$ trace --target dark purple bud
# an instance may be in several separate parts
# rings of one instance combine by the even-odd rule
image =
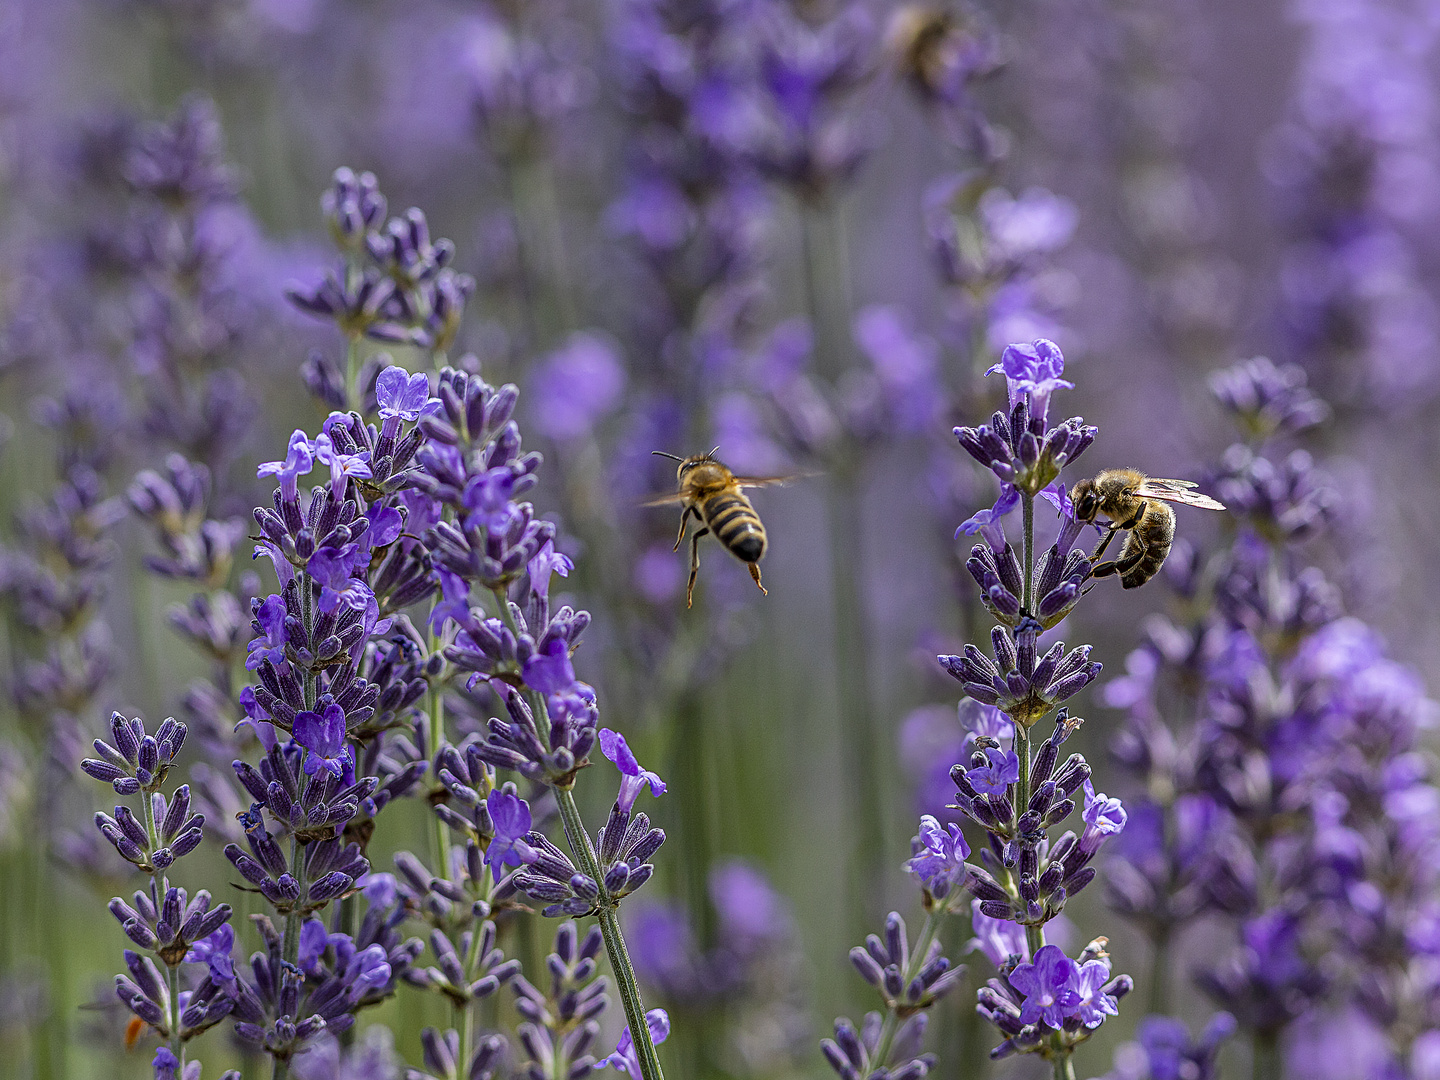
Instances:
[[[624,890],[631,874],[630,867],[621,861],[610,865],[605,874],[605,889],[607,893],[612,895],[620,893]]]
[[[1069,798],[1055,804],[1043,818],[1043,827],[1047,829],[1064,820],[1075,809],[1075,802]]]
[[[1074,896],[1092,881],[1096,874],[1096,869],[1087,866],[1069,877],[1064,883],[1064,888],[1069,896]]]

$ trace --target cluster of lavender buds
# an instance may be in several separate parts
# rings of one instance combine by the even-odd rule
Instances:
[[[1417,735],[1434,711],[1414,674],[1388,658],[1378,634],[1341,610],[1339,590],[1302,559],[1300,541],[1313,541],[1326,518],[1312,509],[1327,485],[1307,456],[1293,450],[1284,467],[1260,466],[1327,413],[1299,370],[1261,360],[1234,366],[1212,381],[1218,398],[1251,440],[1227,451],[1215,472],[1216,488],[1243,509],[1233,542],[1207,555],[1187,549],[1168,575],[1182,602],[1176,616],[1150,622],[1145,643],[1127,662],[1127,674],[1106,687],[1106,699],[1129,714],[1113,752],[1146,790],[1108,874],[1110,902],[1150,937],[1156,958],[1150,1010],[1167,1010],[1172,956],[1191,925],[1204,916],[1222,919],[1235,933],[1234,951],[1190,972],[1250,1037],[1256,1076],[1337,1075],[1323,1040],[1343,1029],[1363,1050],[1354,1075],[1426,1075],[1436,1039],[1430,940],[1421,930],[1436,878],[1429,856],[1437,840],[1431,810],[1437,799],[1431,768],[1417,752]]]
[[[475,280],[450,266],[456,247],[447,239],[432,239],[425,213],[413,207],[396,217],[386,219],[387,202],[373,174],[337,168],[331,186],[320,202],[332,238],[343,259],[317,286],[291,286],[286,293],[298,309],[334,322],[347,341],[346,365],[343,370],[324,352],[313,352],[301,371],[312,394],[333,408],[352,409],[369,398],[374,379],[384,365],[382,353],[361,370],[361,339],[418,347],[437,359],[443,357],[456,338]]]
[[[1104,844],[1126,827],[1127,813],[1119,800],[1094,792],[1090,766],[1080,754],[1060,757],[1060,747],[1082,722],[1059,705],[1094,680],[1100,669],[1086,645],[1069,652],[1058,641],[1040,656],[1037,638],[1073,607],[1092,567],[1083,555],[1074,561],[1068,581],[1058,580],[1081,531],[1057,475],[1094,440],[1095,430],[1075,418],[1048,429],[1049,396],[1067,383],[1060,349],[1044,340],[1008,348],[992,371],[1005,373],[1011,401],[1010,417],[998,414],[990,427],[956,429],[962,445],[1001,479],[1002,494],[994,507],[956,532],[983,531],[985,546],[976,546],[971,562],[994,578],[986,598],[999,609],[992,637],[994,661],[970,645],[963,656],[941,656],[940,661],[974,702],[969,756],[949,771],[957,792],[954,808],[985,832],[977,863],[959,826],[924,815],[906,868],[920,884],[926,920],[915,947],[908,946],[904,921],[892,912],[884,935],[851,952],[860,974],[880,990],[887,1014],[874,1013],[860,1033],[844,1020],[823,1048],[840,1076],[925,1076],[934,1057],[917,1056],[926,1008],[958,982],[961,973],[940,954],[937,929],[944,915],[971,916],[982,949],[998,971],[979,991],[978,1010],[1003,1036],[991,1057],[1034,1052],[1049,1061],[1057,1078],[1074,1077],[1072,1055],[1133,987],[1129,975],[1112,976],[1105,937],[1096,938],[1074,959],[1045,940],[1045,927],[1097,874],[1092,862]],[[1033,500],[1046,494],[1066,516],[1057,545],[1035,560]],[[1001,518],[1018,504],[1024,510],[1020,558],[1007,543]],[[1082,828],[1051,839],[1049,834],[1078,808],[1083,788]],[[1046,595],[1063,594],[1046,626],[1031,613]],[[1055,728],[1032,752],[1030,730],[1053,712]],[[973,571],[983,590],[986,573]],[[1014,579],[1008,589],[998,568]]]
[[[128,719],[116,713],[110,723],[110,741],[94,740],[97,758],[83,760],[81,768],[93,778],[110,784],[120,797],[135,798],[140,814],[120,803],[112,814],[96,813],[96,827],[120,856],[151,877],[147,888],[135,892],[133,905],[116,896],[108,907],[136,949],[124,951],[128,975],[116,975],[116,994],[133,1015],[165,1043],[166,1061],[184,1062],[186,1042],[221,1021],[237,1007],[230,989],[236,981],[228,954],[233,935],[230,904],[211,905],[211,893],[201,889],[191,899],[185,888],[170,884],[169,871],[201,843],[205,817],[191,812],[190,788],[182,784],[167,798],[163,789],[187,734],[185,726],[169,718],[150,735],[140,719]],[[199,965],[207,965],[203,976],[182,979],[182,972],[193,975]]]
[[[545,965],[550,977],[543,992],[521,976],[513,982],[516,1011],[525,1019],[516,1032],[527,1060],[523,1074],[530,1080],[559,1076],[582,1080],[600,1066],[590,1051],[600,1031],[599,1020],[609,1005],[607,980],[597,974],[596,958],[604,945],[599,926],[593,926],[581,940],[574,923],[566,920],[557,930],[552,951],[546,958]]]
[[[238,185],[235,170],[226,162],[224,140],[216,110],[207,100],[193,99],[183,103],[171,120],[137,130],[123,166],[131,206],[126,238],[136,293],[128,352],[145,392],[142,430],[221,476],[239,452],[257,409],[238,366],[257,347],[257,300],[246,295],[244,260],[255,226],[236,199]]]

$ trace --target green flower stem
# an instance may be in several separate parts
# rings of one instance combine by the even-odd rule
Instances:
[[[1012,720],[1014,731],[1014,750],[1018,759],[1019,774],[1015,792],[1015,811],[1017,818],[1028,805],[1030,794],[1031,764],[1030,743],[1028,728],[1017,721]]]
[[[359,334],[347,334],[346,358],[345,401],[347,410],[360,411],[361,394],[356,386],[360,368]]]
[[[166,977],[170,1016],[167,1018],[170,1030],[169,1048],[176,1058],[183,1062],[184,1049],[180,1034],[180,1019],[181,1011],[179,1000],[181,990],[178,965],[166,964]]]
[[[297,906],[287,913],[282,944],[282,959],[292,965],[297,964],[301,923],[301,914]],[[292,834],[289,860],[292,872],[298,883],[300,897],[304,897],[308,887],[303,851],[296,836]],[[288,1061],[275,1058],[273,1062],[272,1080],[287,1080],[289,1074]]]
[[[884,838],[884,798],[881,790],[888,750],[872,714],[871,680],[867,659],[870,655],[864,602],[858,579],[862,556],[856,524],[864,520],[856,478],[847,470],[836,475],[827,490],[834,625],[834,651],[846,782],[844,786],[851,793],[850,830],[853,837],[850,879],[852,917],[868,927],[867,909],[871,907],[871,884],[882,879],[887,856]]]
[[[1252,1043],[1252,1072],[1253,1080],[1281,1080],[1282,1069],[1277,1036],[1272,1033],[1255,1032]]]
[[[454,1024],[460,1039],[458,1059],[462,1075],[468,1068],[472,1051],[472,1027],[471,1018],[473,1014],[473,1003],[464,1005],[458,1003],[454,1004]],[[475,936],[479,936],[477,929]]]
[[[430,720],[427,731],[426,757],[433,767],[440,749],[444,742],[444,713],[443,686],[438,679],[431,682],[428,688]],[[449,881],[450,871],[448,855],[449,845],[448,827],[437,815],[431,814],[432,824],[431,837],[432,857],[437,873]],[[444,791],[443,787],[437,780],[435,790]],[[431,647],[433,652],[434,641],[432,637]]]
[[[1023,584],[1022,615],[1033,615],[1033,591],[1034,497],[1022,491],[1021,496],[1023,539]]]
[[[617,909],[613,904],[601,908],[597,913],[604,940],[633,1041],[643,1080],[664,1080],[660,1062],[645,1017],[645,1011],[626,946],[619,924]]]
[[[645,1010],[631,960],[618,922],[617,903],[604,892],[602,869],[571,789],[553,788],[568,844],[582,872],[591,877],[601,888],[596,913],[644,1080],[665,1080],[645,1017]],[[548,746],[550,729],[544,697],[532,690],[528,695],[538,729]],[[507,628],[519,635],[504,589],[495,589],[495,596]]]
[[[1021,492],[1022,520],[1023,590],[1022,613],[1030,615],[1033,598],[1034,496]],[[1014,719],[1015,749],[1019,764],[1019,779],[1017,784],[1015,809],[1017,817],[1025,812],[1030,800],[1032,767],[1028,727]],[[1025,928],[1027,944],[1032,961],[1038,951],[1045,943],[1043,926],[1026,924]],[[1012,875],[1018,874],[1018,868]]]
[[[858,523],[863,521],[860,476],[853,448],[842,445],[829,462],[832,479],[826,491],[834,630],[833,644],[846,790],[850,793],[849,831],[853,839],[849,870],[850,913],[860,934],[869,923],[874,881],[882,880],[886,862],[884,785],[889,774],[889,744],[875,720],[868,658],[873,654],[858,573],[863,560]],[[818,198],[801,203],[800,212],[805,303],[812,328],[816,369],[834,384],[854,366],[850,330],[853,302],[844,216],[832,199]]]
[[[1169,1012],[1169,991],[1167,975],[1170,962],[1169,948],[1170,940],[1170,932],[1168,926],[1161,929],[1152,940],[1152,955],[1147,1008],[1147,1014],[1164,1015]]]
[[[1058,1050],[1052,1060],[1053,1076],[1054,1080],[1077,1080],[1072,1058],[1073,1048],[1066,1047],[1062,1050]]]
[[[909,961],[901,979],[902,985],[908,986],[923,965],[925,956],[940,927],[944,911],[943,905],[928,910],[920,932],[910,951]],[[872,1068],[877,1069],[885,1066],[900,1026],[900,1014],[893,1006],[887,1012],[871,1063]]]

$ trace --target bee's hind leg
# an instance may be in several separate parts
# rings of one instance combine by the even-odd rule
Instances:
[[[747,564],[750,575],[760,589],[763,594],[768,596],[768,592],[761,582],[761,574],[758,563],[751,562]]]
[[[1090,556],[1090,560],[1094,565],[1090,573],[1090,577],[1103,577],[1118,572],[1122,572],[1135,564],[1127,559],[1128,565],[1117,572],[1117,559],[1107,563],[1097,563],[1111,542],[1118,533],[1135,528],[1144,517],[1145,509],[1143,505],[1141,509],[1127,521],[1111,523],[1096,549]],[[1144,549],[1142,545],[1140,550],[1143,555]]]
[[[672,551],[677,551],[684,540],[689,517],[693,511],[693,507],[687,505],[682,513],[678,536]]]
[[[1121,557],[1110,561],[1093,566],[1089,576],[1094,579],[1118,574],[1122,577],[1141,562],[1148,550],[1144,542],[1138,535],[1134,535],[1134,545],[1136,550],[1129,554],[1122,553]]]
[[[698,549],[700,539],[709,533],[709,528],[702,528],[692,536],[691,557],[689,575],[687,586],[687,609],[693,605],[693,589],[698,573],[699,562]]]

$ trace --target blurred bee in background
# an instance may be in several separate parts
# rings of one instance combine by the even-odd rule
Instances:
[[[763,586],[758,562],[766,552],[767,538],[764,526],[742,489],[782,484],[795,477],[739,477],[714,457],[719,447],[709,453],[685,458],[662,451],[651,452],[678,462],[676,493],[645,502],[643,506],[683,505],[678,537],[672,550],[678,550],[685,538],[688,521],[692,513],[703,525],[692,537],[689,577],[687,587],[687,608],[692,607],[694,586],[698,572],[698,546],[701,538],[710,533],[732,554],[746,565],[752,578],[763,594],[769,595]]]
[[[1000,53],[993,32],[977,20],[946,6],[916,3],[904,5],[895,10],[886,29],[885,46],[896,72],[907,80],[922,100],[934,104],[953,104],[970,82],[994,73],[1000,65]]]
[[[1118,574],[1125,589],[1136,588],[1155,576],[1170,551],[1175,533],[1175,514],[1167,503],[1175,503],[1213,510],[1225,510],[1224,504],[1194,490],[1196,483],[1180,480],[1151,478],[1134,469],[1111,469],[1078,483],[1071,493],[1076,520],[1093,523],[1097,515],[1104,514],[1111,521],[1108,530],[1090,559],[1098,564],[1092,568],[1091,576],[1097,578]],[[1098,563],[1116,533],[1129,530],[1119,556],[1110,562]]]

